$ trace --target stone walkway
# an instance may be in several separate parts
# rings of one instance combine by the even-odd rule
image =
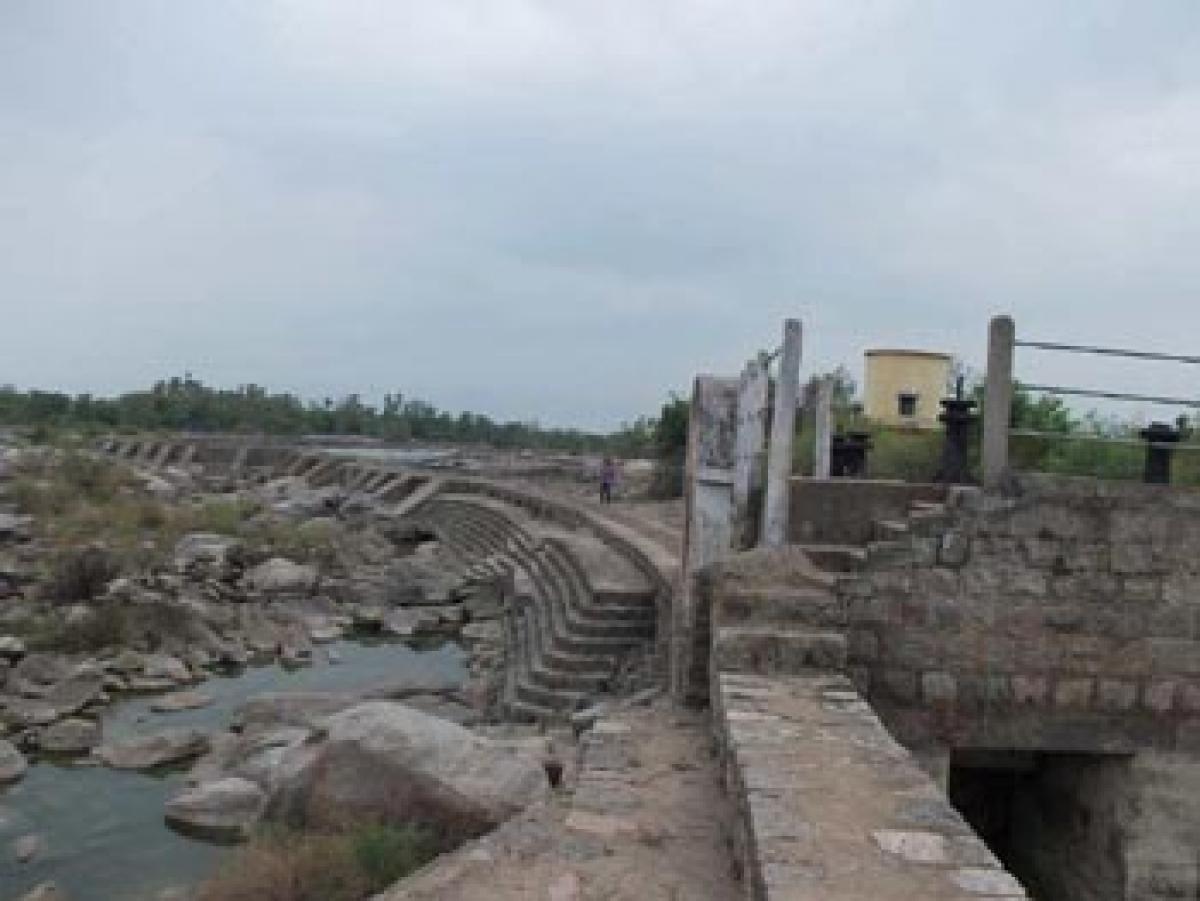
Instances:
[[[735,880],[726,826],[732,822],[704,715],[676,710],[663,698],[648,706],[623,708],[599,722],[581,737],[579,770],[550,803],[537,806],[488,836],[443,859],[376,901],[415,901],[420,898],[447,901],[728,901],[742,896],[742,886]]]

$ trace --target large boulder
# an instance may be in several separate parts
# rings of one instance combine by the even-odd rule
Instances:
[[[431,825],[448,838],[462,839],[484,833],[546,794],[549,786],[539,758],[525,749],[509,747],[478,736],[463,727],[398,703],[372,700],[331,715],[322,722],[323,738],[292,746],[282,756],[267,809],[269,817],[298,826],[376,819],[386,822],[416,822]]]
[[[217,841],[236,841],[245,838],[260,818],[266,798],[262,789],[252,781],[236,777],[226,777],[191,787],[167,802],[165,814],[166,823],[181,832],[195,837]]]
[[[200,730],[188,728],[172,728],[148,735],[106,744],[96,749],[94,753],[105,764],[116,769],[149,770],[190,759],[206,753],[209,748],[209,736]]]
[[[249,587],[265,593],[310,593],[315,589],[318,578],[318,571],[314,566],[302,564],[280,557],[276,557],[254,567],[245,574],[245,580]]]

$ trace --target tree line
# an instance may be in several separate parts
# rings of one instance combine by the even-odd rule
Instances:
[[[362,436],[397,442],[420,441],[486,444],[500,448],[528,448],[634,456],[654,454],[658,420],[643,416],[609,433],[576,429],[543,427],[536,422],[498,421],[486,415],[467,411],[452,414],[420,399],[406,398],[402,393],[386,394],[381,405],[372,405],[354,393],[337,400],[306,401],[291,393],[275,393],[253,383],[232,389],[213,388],[189,375],[157,381],[150,389],[109,397],[0,387],[0,425],[41,429],[75,429],[85,431],[172,431]]]

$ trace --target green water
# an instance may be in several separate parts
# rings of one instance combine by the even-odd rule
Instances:
[[[71,901],[152,901],[164,888],[199,882],[228,849],[185,838],[163,826],[163,803],[182,786],[185,774],[147,775],[97,767],[36,762],[20,782],[0,792],[0,898],[13,899],[43,881],[54,880]],[[291,671],[275,665],[251,668],[235,675],[213,677],[196,689],[215,698],[210,707],[175,713],[151,713],[150,698],[132,700],[113,705],[104,717],[105,737],[122,737],[177,725],[219,730],[228,723],[232,710],[247,698],[268,691],[350,691],[432,674],[457,679],[465,679],[465,654],[454,644],[416,648],[397,643],[365,644],[342,642],[332,645],[343,658],[339,665],[328,664],[319,650],[315,665]],[[47,849],[34,862],[19,865],[12,856],[11,842],[31,832],[43,836]]]

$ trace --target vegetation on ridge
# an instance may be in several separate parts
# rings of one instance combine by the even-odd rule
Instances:
[[[540,426],[535,422],[499,422],[483,414],[468,412],[452,414],[421,400],[407,398],[399,393],[386,395],[380,407],[365,403],[359,395],[308,403],[292,393],[272,393],[258,385],[244,385],[234,389],[214,389],[188,375],[160,381],[147,391],[135,391],[112,398],[0,387],[0,425],[33,427],[45,431],[62,428],[90,431],[177,431],[370,436],[389,441],[429,441],[488,444],[503,448],[538,448],[558,450],[603,452],[630,456],[647,454],[653,441],[654,423],[644,417],[609,434]]]

